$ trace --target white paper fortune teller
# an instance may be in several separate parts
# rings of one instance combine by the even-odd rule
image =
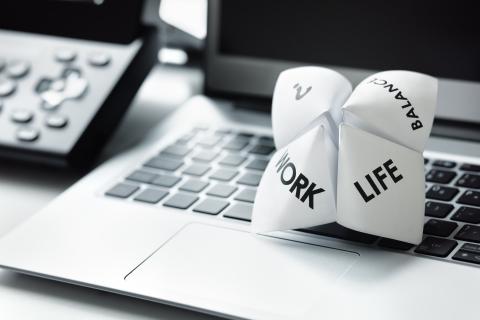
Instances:
[[[273,97],[272,112],[273,134],[277,150],[268,164],[257,191],[252,219],[252,231],[260,233],[310,227],[335,221],[344,226],[354,230],[411,243],[418,244],[422,238],[424,210],[424,193],[425,179],[422,153],[431,131],[437,98],[437,79],[426,75],[408,71],[388,71],[375,74],[364,80],[352,91],[351,85],[344,77],[332,70],[318,67],[301,67],[283,71],[278,78]]]

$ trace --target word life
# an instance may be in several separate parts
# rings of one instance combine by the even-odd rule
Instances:
[[[395,99],[404,101],[404,105],[401,106],[402,109],[407,110],[406,117],[412,119],[418,119],[416,120],[412,120],[411,125],[412,130],[414,131],[423,127],[421,120],[419,120],[419,116],[415,113],[415,110],[410,101],[403,95],[401,91],[392,84],[387,82],[388,81],[381,79],[375,78],[368,82],[377,85],[381,86],[386,89],[390,93],[395,93]]]
[[[387,175],[383,172],[383,168],[384,168],[390,178],[395,184],[402,180],[403,176],[399,173],[395,174],[398,170],[391,159],[390,159],[383,163],[383,166],[379,166],[372,171],[372,175],[384,191],[388,190],[387,184],[385,182]],[[381,194],[380,189],[370,174],[370,173],[364,176],[370,188],[374,193],[371,192],[367,194],[366,190],[358,181],[354,182],[354,185],[366,204],[377,196]]]
[[[297,170],[294,164],[290,160],[288,156],[288,151],[286,151],[276,165],[275,165],[280,176],[281,183],[287,186],[290,185],[289,192],[293,194],[294,193],[296,198],[304,203],[308,198],[308,204],[311,209],[314,209],[314,196],[321,193],[325,191],[323,188],[319,188],[315,189],[316,184],[308,181],[310,180],[302,173],[297,174]],[[302,196],[301,194],[303,189],[305,190]]]

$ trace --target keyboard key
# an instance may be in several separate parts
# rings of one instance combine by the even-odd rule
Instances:
[[[451,218],[451,220],[460,221],[469,223],[473,224],[477,224],[480,223],[480,209],[471,207],[469,207],[461,206],[455,213]]]
[[[119,183],[110,189],[105,193],[106,195],[121,198],[127,198],[139,189],[139,187],[137,186],[123,183]]]
[[[168,171],[174,171],[176,170],[184,164],[183,161],[165,158],[166,157],[156,156],[144,164],[145,166]]]
[[[253,154],[264,155],[269,155],[276,149],[272,146],[268,146],[262,145],[259,144],[252,147],[249,151],[249,153]]]
[[[166,191],[154,189],[147,189],[138,194],[134,199],[134,200],[148,203],[155,204],[157,203],[166,196],[168,195],[168,192]]]
[[[197,176],[201,176],[211,169],[210,166],[202,164],[192,164],[183,171],[184,174],[192,175]]]
[[[427,173],[426,177],[426,181],[431,182],[445,184],[447,184],[452,181],[456,174],[455,172],[451,171],[433,169]]]
[[[368,244],[373,244],[379,237],[372,235],[352,230],[342,226],[336,223],[330,223],[306,229],[302,229],[298,231],[330,237],[346,240]]]
[[[476,244],[469,243],[465,243],[460,249],[461,250],[467,251],[475,253],[479,253],[480,255],[480,245]]]
[[[217,215],[226,208],[229,204],[229,202],[222,200],[207,198],[197,205],[193,210],[193,211],[203,213],[214,215]]]
[[[235,177],[237,174],[238,176],[238,171],[227,169],[219,169],[215,171],[209,178],[212,179],[224,181],[229,181]]]
[[[186,209],[188,208],[200,198],[194,195],[183,193],[177,193],[168,199],[164,204],[164,206],[176,208],[181,209]]]
[[[20,109],[16,110],[12,113],[11,118],[14,122],[21,123],[27,123],[33,120],[34,116],[34,115],[31,111],[23,109]]]
[[[249,202],[253,203],[255,199],[256,194],[256,190],[254,189],[246,188],[244,189],[236,195],[234,199],[240,201]]]
[[[15,60],[7,64],[6,71],[9,76],[13,78],[21,78],[25,76],[29,73],[30,69],[31,66],[29,62],[21,60]]]
[[[427,198],[445,201],[449,201],[453,199],[457,194],[459,190],[455,188],[447,187],[436,185],[434,185],[427,191],[426,196]]]
[[[1,77],[0,78],[0,97],[4,97],[8,96],[12,94],[16,91],[17,86],[15,82],[15,81],[12,80],[7,78]]]
[[[178,157],[183,157],[188,154],[191,150],[191,149],[183,145],[178,145],[174,144],[176,145],[171,145],[166,148],[159,153],[162,155],[164,155]]]
[[[432,165],[437,167],[450,168],[454,168],[456,165],[456,163],[452,161],[444,160],[435,160]]]
[[[250,169],[264,171],[266,168],[269,162],[267,160],[259,159],[254,159],[245,167],[248,169]]]
[[[151,173],[139,170],[132,172],[128,177],[125,178],[128,180],[134,181],[142,183],[150,183],[155,179],[159,176],[158,175]]]
[[[431,237],[426,237],[422,242],[415,250],[416,253],[439,257],[444,257],[448,256],[457,245],[457,242],[453,240],[443,238]]]
[[[181,179],[180,177],[169,175],[160,175],[152,181],[152,184],[168,188],[173,186],[178,183]]]
[[[242,177],[241,176],[237,182],[239,184],[241,184],[253,186],[258,186],[260,182],[262,175],[260,174],[250,173],[246,173]]]
[[[439,218],[444,218],[453,210],[454,206],[450,204],[432,201],[427,201],[425,205],[425,215],[427,216]]]
[[[480,253],[475,253],[467,251],[462,250],[458,250],[454,256],[453,255],[452,259],[462,261],[471,263],[480,264]]]
[[[469,243],[465,243],[456,254],[452,257],[453,259],[468,262],[479,264],[480,264],[480,245]]]
[[[480,175],[472,174],[464,174],[457,180],[456,185],[458,186],[475,189],[480,189]]]
[[[198,142],[198,145],[209,148],[213,147],[219,143],[222,139],[222,136],[218,135],[213,135],[215,136],[209,136],[201,138]]]
[[[249,144],[249,140],[244,138],[234,138],[223,146],[223,149],[235,151],[239,151],[243,149]]]
[[[378,241],[378,246],[387,248],[392,249],[406,251],[411,249],[414,245],[412,244],[396,240],[385,238],[381,238],[379,242]]]
[[[193,192],[197,193],[201,191],[207,187],[209,183],[201,180],[195,179],[190,179],[187,181],[182,185],[181,185],[179,189],[181,190]]]
[[[247,158],[243,156],[239,155],[231,154],[226,156],[218,163],[222,165],[233,166],[238,166],[244,162]]]
[[[237,187],[221,183],[218,183],[209,190],[208,189],[207,195],[209,195],[219,197],[226,198],[233,194],[238,188]]]
[[[480,192],[468,190],[466,191],[465,191],[457,201],[458,203],[470,205],[475,206],[480,206]]]
[[[436,219],[430,219],[424,226],[424,233],[427,234],[436,236],[447,237],[457,228],[458,224],[454,222],[438,220]]]
[[[247,221],[251,221],[251,218],[253,207],[252,205],[240,203],[237,203],[231,207],[225,212],[224,217],[242,220]]]
[[[428,158],[424,158],[424,165],[428,164],[429,160]]]
[[[460,170],[476,172],[480,172],[480,165],[473,164],[469,164],[465,163],[466,164],[462,164],[462,167],[461,165]]]
[[[195,133],[192,132],[184,135],[175,142],[178,144],[185,145],[195,137]]]
[[[209,162],[215,159],[218,155],[218,153],[210,151],[202,151],[198,153],[191,159],[198,161]]]
[[[16,134],[16,138],[19,140],[23,142],[33,142],[39,138],[40,136],[40,131],[34,128],[28,127],[22,127],[17,130]]]
[[[250,138],[254,137],[254,134],[246,132],[239,132],[238,134],[237,132],[237,137],[242,138]]]
[[[55,115],[50,115],[46,118],[45,123],[49,128],[58,129],[60,129],[66,127],[68,123],[69,122],[67,117],[57,114],[53,114]]]
[[[259,137],[258,142],[260,144],[270,146],[274,146],[274,141],[272,137],[262,136],[263,137]]]
[[[232,132],[231,131],[230,129],[217,129],[216,131],[215,129],[215,134],[217,135],[221,135],[223,136],[228,134]]]
[[[455,239],[471,242],[473,242],[480,243],[480,226],[466,225],[464,225],[459,232],[455,235]]]

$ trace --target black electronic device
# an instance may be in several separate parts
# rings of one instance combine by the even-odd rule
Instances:
[[[28,1],[24,0],[12,1],[8,0],[0,13],[0,157],[25,160],[52,165],[82,167],[89,165],[121,119],[146,76],[157,59],[158,39],[155,28],[141,24],[142,1],[86,0],[69,1],[59,0]]]

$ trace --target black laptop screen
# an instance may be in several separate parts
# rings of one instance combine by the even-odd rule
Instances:
[[[143,0],[1,0],[0,15],[0,29],[6,29],[23,31],[56,35],[60,36],[112,42],[129,43],[137,36]]]
[[[240,1],[222,1],[221,12],[220,49],[221,54],[303,62],[327,65],[379,70],[390,69],[409,69],[427,73],[439,77],[480,81],[480,26],[476,2],[463,0],[451,1],[422,1],[406,0],[393,2],[381,0],[363,1],[351,1],[339,0],[323,1],[287,0],[283,1],[265,0],[244,0]]]

